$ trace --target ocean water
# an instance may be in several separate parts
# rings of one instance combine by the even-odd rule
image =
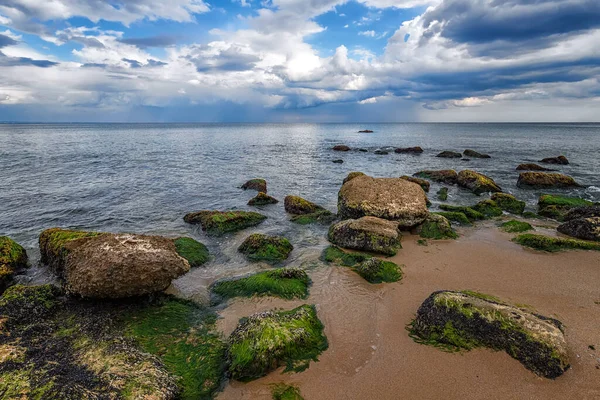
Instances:
[[[31,125],[0,124],[0,235],[7,235],[25,245],[34,266],[21,280],[43,281],[51,278],[44,267],[38,265],[37,237],[44,228],[59,227],[115,232],[129,232],[193,237],[207,244],[215,256],[208,266],[179,280],[176,284],[184,294],[195,295],[197,290],[215,279],[266,267],[246,262],[235,249],[251,231],[286,235],[295,246],[290,263],[300,263],[317,254],[324,247],[327,226],[295,226],[283,210],[283,198],[289,194],[299,195],[335,211],[338,191],[345,176],[352,171],[361,171],[374,176],[395,177],[425,169],[472,169],[491,176],[506,191],[526,201],[533,212],[540,192],[516,188],[518,164],[564,154],[571,160],[571,165],[555,167],[588,187],[567,193],[600,202],[600,124],[371,124],[367,126],[351,124],[67,124]],[[198,227],[185,224],[182,218],[188,212],[206,209],[255,209],[245,204],[256,192],[238,189],[245,181],[256,177],[267,178],[269,193],[280,200],[280,204],[259,209],[270,218],[257,228],[218,238],[206,237]],[[490,154],[491,159],[465,161],[434,157],[442,150],[462,151],[467,148]],[[426,151],[421,155],[399,154],[374,155],[377,148],[420,146]],[[451,186],[449,203],[473,204],[482,198]],[[368,153],[354,151],[343,153],[330,150],[336,144],[369,149]],[[442,185],[432,184],[430,196],[435,208],[437,204],[435,193]],[[357,132],[368,127],[376,132],[367,134]],[[344,159],[344,164],[332,164],[333,159]]]

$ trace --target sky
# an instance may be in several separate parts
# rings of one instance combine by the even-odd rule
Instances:
[[[581,122],[600,121],[600,0],[79,0],[0,0],[0,121],[39,122],[507,122]]]

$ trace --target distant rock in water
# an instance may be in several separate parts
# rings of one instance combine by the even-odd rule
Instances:
[[[449,151],[444,151],[435,156],[437,157],[440,158],[462,158],[462,154],[457,152]]]
[[[189,271],[190,265],[187,260],[179,256],[174,240],[158,236],[71,231],[55,228],[42,232],[39,239],[42,262],[47,263],[65,282],[65,287],[68,292],[88,298],[109,298],[113,299],[140,296],[165,290],[173,280]]]
[[[358,151],[361,152],[368,152],[368,149],[363,148],[359,148]]]
[[[343,164],[344,162],[344,160],[340,159],[335,159],[337,160],[332,160],[333,163],[338,164]]]
[[[425,344],[429,344],[469,350],[480,347],[486,347],[496,350],[504,350],[512,357],[520,361],[526,368],[543,377],[553,379],[559,377],[569,368],[568,349],[563,330],[563,325],[557,320],[532,313],[505,303],[491,296],[473,292],[438,291],[430,295],[419,308],[411,328],[411,333]]]
[[[388,151],[380,149],[379,149],[375,151],[374,154],[379,155],[388,155],[389,153]]]
[[[357,133],[371,133],[375,132],[372,130],[368,130],[368,129],[366,130],[361,130]]]
[[[184,218],[184,221],[191,224],[200,224],[203,230],[212,235],[221,235],[229,232],[233,232],[237,231],[258,225],[264,221],[267,217],[261,214],[255,212],[239,211],[210,211],[206,210],[187,214]]]
[[[394,222],[374,217],[367,216],[355,220],[353,219],[342,221],[331,226],[328,235],[330,242],[344,248],[379,253],[391,256],[396,254],[397,250],[401,248],[400,241],[401,236],[398,230],[398,224]]]
[[[333,147],[332,150],[337,151],[346,152],[351,150],[352,149],[348,146],[344,145],[337,145]]]
[[[423,153],[423,149],[421,147],[417,146],[416,147],[398,148],[395,149],[394,152],[400,154],[410,153],[413,154],[419,154]]]
[[[456,171],[452,170],[426,170],[415,173],[413,176],[430,180],[437,182],[448,184],[456,184],[458,180],[458,175]]]
[[[466,188],[470,190],[474,193],[478,195],[485,193],[492,192],[501,192],[502,190],[495,182],[493,179],[482,174],[474,171],[468,170],[464,170],[459,173],[457,179],[458,185],[462,187]]]
[[[569,236],[584,240],[596,241],[600,241],[600,217],[594,217],[574,219],[560,225],[557,229],[560,232]]]
[[[400,178],[408,181],[411,182],[419,184],[422,187],[425,192],[429,192],[430,188],[430,182],[424,179],[413,177],[407,176],[405,175],[400,177]]]
[[[277,204],[279,201],[273,197],[268,195],[267,194],[263,192],[259,192],[255,197],[249,200],[248,205],[253,206],[260,206],[273,204]]]
[[[27,267],[28,263],[28,257],[24,248],[13,240],[5,236],[0,236],[0,294],[11,284],[13,275],[18,271]]]
[[[521,171],[521,170],[526,171],[554,171],[554,170],[543,167],[533,163],[528,163],[526,164],[520,164],[516,169],[516,170]]]
[[[492,157],[491,156],[487,154],[483,154],[470,149],[467,149],[463,152],[464,156],[475,158],[488,159]]]
[[[266,180],[258,178],[250,180],[243,184],[241,188],[245,190],[255,190],[259,192],[262,192],[267,193],[267,184]]]
[[[572,177],[558,173],[534,172],[522,172],[518,179],[517,186],[521,188],[531,188],[535,189],[552,188],[561,188],[582,187]]]
[[[549,164],[568,165],[569,163],[568,159],[565,156],[561,155],[562,156],[545,158],[541,160],[540,161],[540,162]]]

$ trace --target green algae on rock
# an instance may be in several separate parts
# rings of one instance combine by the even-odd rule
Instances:
[[[447,187],[444,187],[440,188],[436,194],[437,194],[437,198],[442,201],[446,201],[448,198],[448,189]]]
[[[445,211],[452,212],[456,212],[464,214],[470,221],[483,220],[486,218],[482,213],[477,211],[470,207],[464,206],[455,206],[446,204],[442,204],[438,207]]]
[[[549,252],[557,252],[563,250],[575,249],[586,250],[595,250],[600,251],[600,243],[596,242],[591,242],[582,240],[547,236],[534,234],[524,234],[516,237],[513,241],[523,246],[538,250]]]
[[[458,235],[451,226],[450,222],[444,216],[437,214],[431,214],[421,225],[417,227],[416,231],[422,238],[438,240],[449,239],[457,239]]]
[[[457,182],[459,186],[466,188],[478,195],[485,193],[492,192],[501,192],[502,190],[495,182],[493,179],[480,173],[470,170],[464,170],[457,174]]]
[[[289,220],[292,222],[301,225],[306,225],[314,223],[329,224],[333,222],[337,217],[336,215],[327,210],[321,210],[323,211],[318,211],[314,213],[299,215],[295,215]]]
[[[417,184],[420,185],[425,192],[429,192],[430,188],[430,182],[424,179],[420,178],[403,175],[400,178]]]
[[[537,172],[524,172],[519,174],[517,185],[519,188],[532,189],[557,188],[563,188],[582,187],[572,177],[559,173]]]
[[[456,184],[458,179],[458,173],[454,170],[425,170],[415,173],[413,176],[430,180],[441,183],[450,184]]]
[[[293,249],[292,245],[286,238],[277,236],[271,236],[263,234],[252,234],[239,246],[238,251],[244,254],[250,261],[264,261],[274,263],[282,261],[288,258]]]
[[[511,233],[520,233],[532,230],[534,230],[533,226],[530,224],[526,222],[514,220],[513,220],[506,222],[501,225],[501,229],[506,232]]]
[[[245,277],[218,281],[212,287],[212,292],[217,295],[225,299],[237,297],[268,296],[279,297],[285,299],[293,299],[297,298],[302,299],[308,297],[308,288],[310,284],[310,280],[307,274],[303,269],[295,268],[283,268],[262,272]]]
[[[289,385],[283,383],[277,384],[272,385],[272,389],[271,391],[273,400],[304,400],[298,387],[293,385]]]
[[[498,206],[496,202],[488,199],[489,200],[483,200],[475,205],[471,207],[473,209],[478,212],[482,214],[487,218],[491,218],[496,217],[503,215],[502,209]]]
[[[297,196],[290,195],[285,197],[284,202],[285,211],[291,214],[297,215],[312,214],[320,211],[324,211],[324,208],[314,203]]]
[[[102,235],[102,233],[85,231],[67,230],[59,228],[52,228],[43,231],[40,235],[39,240],[39,244],[41,255],[41,262],[51,267],[59,276],[62,275],[66,260],[66,258],[69,253],[70,249],[78,244],[80,239],[83,239]]]
[[[397,282],[401,280],[403,275],[401,267],[392,262],[382,260],[373,257],[361,263],[357,264],[354,268],[358,275],[359,275],[369,282],[374,284],[387,282],[388,283]]]
[[[542,216],[562,221],[568,212],[579,207],[592,206],[592,202],[580,198],[574,197],[555,195],[545,194],[540,196],[538,203],[538,214]]]
[[[273,204],[277,204],[279,201],[273,197],[268,195],[264,192],[259,192],[255,197],[249,200],[247,204],[250,206],[261,206]]]
[[[491,200],[495,202],[501,209],[510,213],[520,215],[524,212],[526,205],[525,201],[520,201],[514,196],[510,194],[504,193],[495,193],[491,196]]]
[[[373,217],[363,217],[356,220],[345,220],[331,226],[329,230],[328,237],[329,241],[344,248],[380,253],[391,256],[396,254],[397,250],[401,248],[400,240],[401,236],[398,230],[398,225],[393,222]]]
[[[9,325],[14,321],[21,324],[33,323],[50,315],[59,307],[60,303],[58,299],[63,293],[58,287],[50,284],[35,286],[14,285],[8,288],[0,298],[0,306],[1,314],[9,318]]]
[[[13,240],[5,236],[0,236],[0,293],[11,284],[13,274],[19,270],[27,267],[28,259],[27,254],[24,248]]]
[[[436,157],[443,158],[462,158],[462,154],[457,152],[451,151],[443,151],[437,155],[436,156]]]
[[[520,361],[524,366],[540,376],[553,379],[563,374],[569,367],[567,348],[562,325],[559,321],[529,312],[502,302],[493,297],[473,292],[438,291],[430,295],[420,307],[410,329],[411,335],[416,341],[434,346],[469,350],[478,347],[486,347],[496,350],[504,350],[512,357]]]
[[[464,156],[474,158],[488,159],[492,157],[491,156],[487,154],[483,154],[478,152],[471,149],[466,149],[463,153]]]
[[[286,365],[286,371],[300,371],[308,368],[310,361],[317,361],[320,354],[329,347],[327,339],[323,332],[323,326],[313,305],[304,305],[290,311],[269,311],[256,314],[243,319],[228,339],[226,355],[228,370],[233,379],[241,381],[248,381],[259,378],[282,365]]]
[[[455,212],[445,211],[447,212],[441,211],[443,212],[436,212],[431,214],[436,214],[445,217],[447,220],[458,223],[458,224],[468,226],[472,225],[472,222],[464,213],[460,212]]]
[[[203,244],[191,238],[187,237],[182,237],[174,240],[177,252],[179,255],[187,260],[192,268],[200,267],[204,264],[209,261],[210,257],[209,251],[207,247]]]
[[[327,247],[322,254],[321,259],[326,262],[331,263],[331,262],[340,264],[348,267],[352,267],[369,259],[373,257],[367,254],[351,252],[346,252],[336,246],[331,245]]]
[[[187,214],[184,218],[184,221],[191,224],[200,224],[203,230],[212,235],[220,235],[231,232],[234,232],[258,225],[268,218],[263,215],[255,212],[239,211],[201,211]]]
[[[267,193],[267,183],[265,179],[257,178],[256,179],[252,179],[248,181],[241,186],[242,189],[247,190],[255,190],[259,192]]]

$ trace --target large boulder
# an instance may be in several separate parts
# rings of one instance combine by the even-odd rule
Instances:
[[[492,195],[491,200],[495,202],[499,208],[503,210],[511,213],[520,215],[524,212],[526,205],[525,201],[520,201],[514,196],[510,194],[497,192]]]
[[[329,230],[328,237],[331,242],[341,247],[351,249],[373,252],[388,255],[395,255],[401,246],[400,242],[401,236],[398,230],[398,224],[393,222],[374,217],[367,216],[354,220],[353,219],[342,221],[331,226]]]
[[[464,170],[459,173],[457,180],[459,186],[466,188],[470,190],[474,193],[478,195],[485,193],[492,192],[501,192],[502,190],[495,182],[493,179],[486,176],[480,173],[470,170]]]
[[[572,210],[582,207],[593,206],[592,202],[576,197],[563,196],[555,195],[545,194],[540,196],[538,203],[538,214],[542,216],[554,219],[561,221],[565,220],[565,216]],[[574,215],[571,218],[575,220]],[[580,218],[585,217],[583,214]]]
[[[442,158],[462,158],[462,154],[457,152],[449,151],[444,151],[435,156],[437,157]]]
[[[158,236],[126,234],[97,233],[70,231],[54,228],[42,232],[39,239],[42,261],[50,265],[64,281],[68,292],[88,298],[124,298],[144,295],[165,290],[173,280],[189,271],[190,265],[187,260],[178,255],[177,249],[173,240]]]
[[[259,192],[267,193],[267,183],[265,179],[258,178],[250,180],[243,184],[241,188],[245,190],[255,190]]]
[[[0,293],[9,286],[12,281],[12,278],[15,272],[26,267],[28,260],[27,254],[24,248],[13,240],[5,236],[0,236]]]
[[[561,322],[504,303],[493,297],[472,292],[439,291],[430,295],[419,308],[412,326],[412,334],[425,343],[467,349],[479,347],[487,347],[497,350],[504,350],[512,357],[518,360],[527,368],[541,376],[552,379],[561,375],[569,368],[568,351]]]
[[[559,188],[582,187],[572,177],[558,173],[534,172],[522,172],[518,179],[517,186],[521,188],[531,188],[535,189],[552,188]]]
[[[419,178],[415,177],[411,177],[405,175],[400,177],[400,178],[417,184],[420,185],[425,192],[429,192],[430,188],[430,182],[424,179]]]
[[[600,241],[600,217],[591,217],[587,218],[583,218],[571,220],[561,225],[557,228],[558,231],[569,236],[584,240]]]
[[[463,153],[466,157],[476,158],[487,159],[491,158],[491,156],[487,154],[483,154],[476,151],[470,149],[466,149]]]
[[[347,176],[343,181],[344,184],[349,181],[359,176],[364,176],[367,174],[363,174],[365,173],[354,171],[356,172],[350,172]]]
[[[415,173],[413,176],[430,180],[441,183],[450,184],[456,184],[458,179],[458,175],[456,171],[452,170],[426,170]]]
[[[521,164],[517,166],[516,170],[533,171],[554,171],[551,169],[549,169],[538,165],[533,163],[524,163],[526,164]]]
[[[404,154],[408,153],[415,154],[419,154],[423,153],[423,149],[420,147],[418,146],[414,146],[416,147],[398,148],[397,147],[394,151],[395,153],[400,154]]]
[[[184,218],[184,221],[191,224],[200,224],[203,230],[212,235],[221,235],[230,232],[234,232],[258,225],[264,221],[267,217],[261,214],[255,212],[237,211],[200,211],[187,214]]]
[[[568,165],[569,163],[568,159],[565,156],[561,155],[562,156],[545,158],[541,160],[540,161],[540,162],[549,164]]]
[[[400,227],[413,227],[424,221],[428,214],[426,195],[419,185],[400,178],[375,178],[364,175],[356,177],[343,185],[338,196],[338,213],[342,219],[357,219],[367,215],[399,222]]]

